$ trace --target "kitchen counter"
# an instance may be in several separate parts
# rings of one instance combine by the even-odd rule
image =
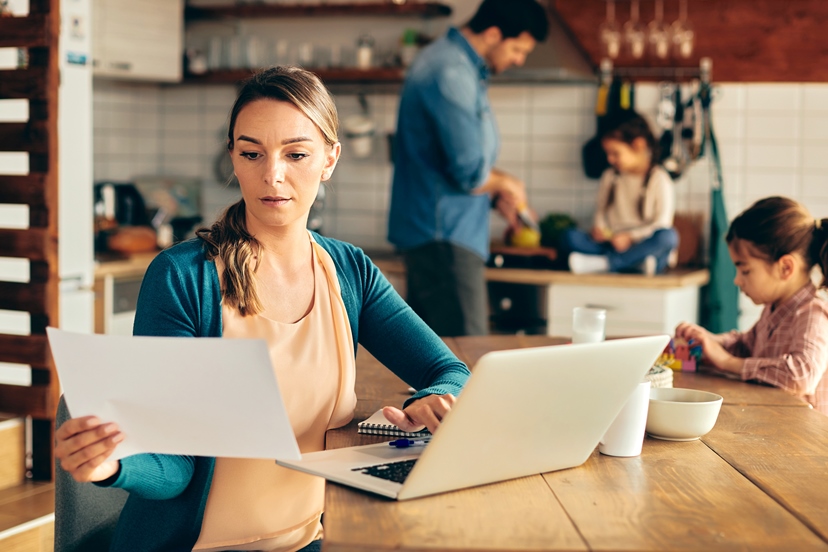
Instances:
[[[150,263],[158,253],[158,250],[153,252],[141,253],[125,256],[118,256],[105,254],[101,255],[96,255],[95,261],[94,274],[96,279],[105,277],[122,278],[135,278],[142,277]]]

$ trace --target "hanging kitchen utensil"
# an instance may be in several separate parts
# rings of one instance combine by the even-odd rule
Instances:
[[[582,149],[582,160],[585,174],[588,178],[598,179],[609,166],[600,138],[603,131],[606,119],[621,109],[621,81],[617,78],[610,81],[611,77],[603,80],[596,100],[596,134],[585,143]]]
[[[676,85],[674,95],[675,113],[672,144],[670,154],[662,163],[663,166],[674,180],[680,177],[686,165],[687,160],[684,151],[682,137],[682,131],[684,116],[684,107],[682,102],[681,85]]]
[[[703,136],[703,119],[700,94],[700,80],[694,80],[691,85],[692,96],[685,106],[685,115],[683,133],[682,135],[684,143],[685,150],[690,161],[696,160],[700,155]]]
[[[658,163],[662,164],[670,155],[673,143],[673,133],[675,113],[675,105],[673,100],[674,90],[674,86],[670,83],[664,82],[659,85],[660,99],[657,108],[656,123],[662,130],[659,140],[659,153],[657,159]]]

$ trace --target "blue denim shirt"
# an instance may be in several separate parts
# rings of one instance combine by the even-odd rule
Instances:
[[[484,259],[488,258],[490,198],[488,194],[473,194],[473,190],[486,181],[493,166],[499,149],[499,137],[487,94],[489,71],[484,60],[457,29],[451,28],[446,35],[424,48],[408,70],[401,94],[396,134],[395,161],[389,218],[388,240],[400,249],[409,249],[436,241],[446,241],[469,249]]]

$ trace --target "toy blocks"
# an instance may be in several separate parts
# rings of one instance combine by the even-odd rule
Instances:
[[[700,343],[696,343],[692,341],[688,342],[686,340],[678,338],[673,338],[665,348],[657,362],[662,365],[670,368],[675,371],[695,372],[702,356],[702,348]]]

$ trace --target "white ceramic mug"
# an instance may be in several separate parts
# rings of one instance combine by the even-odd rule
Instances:
[[[650,381],[646,380],[638,385],[602,438],[599,444],[599,452],[605,455],[621,457],[631,457],[641,455],[649,405],[650,387]]]

